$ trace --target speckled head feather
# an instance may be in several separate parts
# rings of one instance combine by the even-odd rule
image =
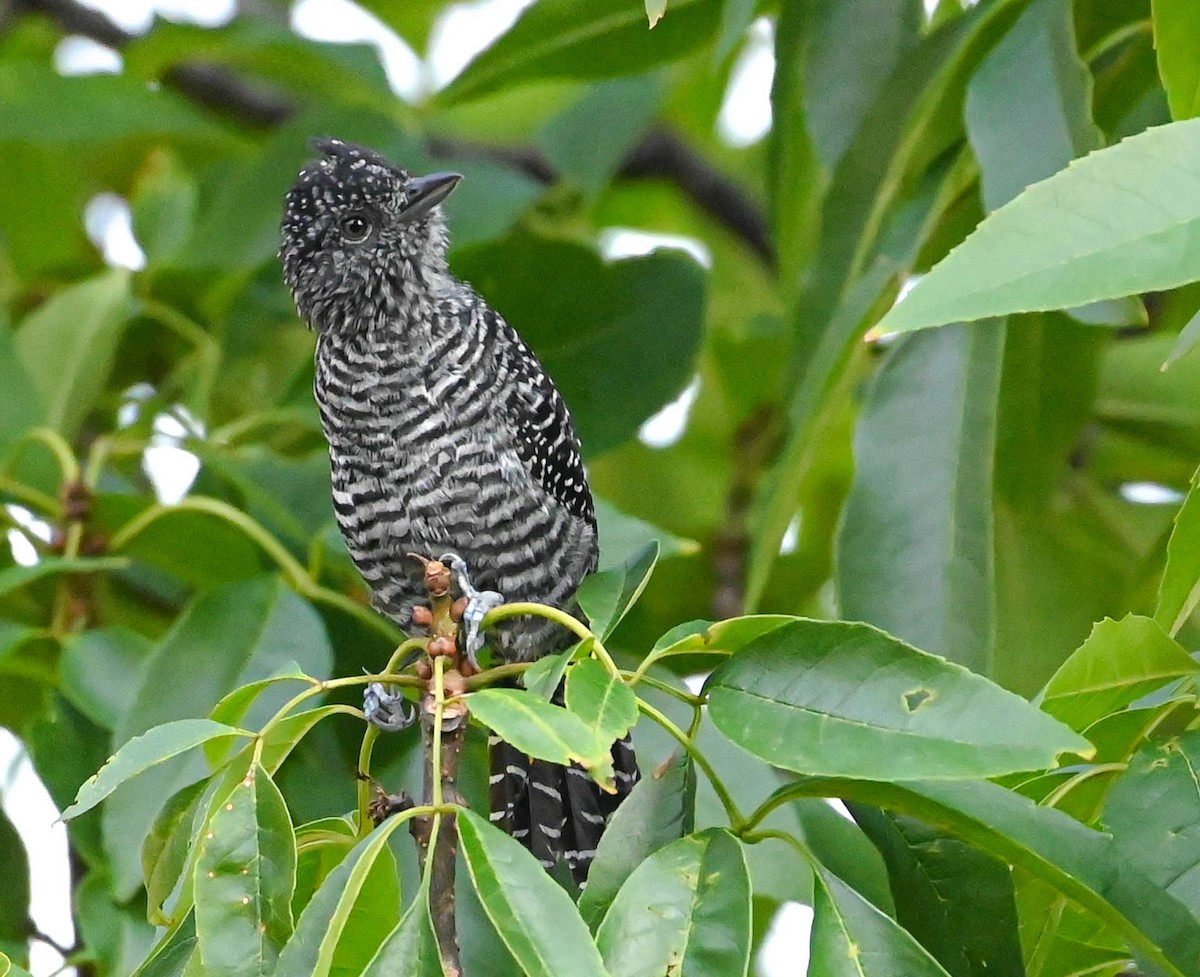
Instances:
[[[447,233],[439,204],[458,182],[459,174],[447,173],[418,178],[369,149],[333,138],[322,138],[312,144],[322,157],[304,168],[286,197],[280,251],[285,279],[294,296],[301,315],[320,331],[341,329],[372,319],[383,298],[429,288],[446,272]]]

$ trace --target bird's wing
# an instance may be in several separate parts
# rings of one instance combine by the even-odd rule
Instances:
[[[506,359],[511,380],[503,407],[508,414],[515,434],[517,453],[539,484],[571,513],[594,524],[595,518],[593,501],[582,460],[579,443],[569,411],[560,393],[536,356],[515,331],[489,308],[487,314],[496,318],[493,327],[509,334]]]

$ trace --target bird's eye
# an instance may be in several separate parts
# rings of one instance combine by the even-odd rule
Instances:
[[[355,214],[344,219],[341,224],[342,235],[349,243],[360,243],[368,237],[372,229],[371,223],[361,214]]]

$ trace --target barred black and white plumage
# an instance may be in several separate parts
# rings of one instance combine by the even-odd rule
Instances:
[[[407,554],[455,552],[464,557],[476,588],[499,591],[508,601],[536,601],[569,608],[579,582],[597,565],[597,531],[593,504],[573,423],[558,390],[524,340],[471,288],[448,272],[447,235],[439,204],[459,180],[455,173],[416,178],[365,148],[329,139],[315,143],[323,158],[305,168],[287,197],[281,251],[286,279],[300,313],[317,332],[315,393],[330,450],[334,509],[352,557],[371,589],[376,607],[407,628],[413,607],[424,598],[420,565]],[[493,795],[500,819],[546,863],[563,856],[581,878],[612,805],[589,783],[587,797],[563,768],[533,763],[507,748],[494,751]],[[561,627],[537,617],[508,621],[493,635],[505,660],[526,661],[560,650],[573,640]],[[628,745],[617,751],[618,795],[623,797],[637,774]],[[557,814],[544,804],[558,794]]]

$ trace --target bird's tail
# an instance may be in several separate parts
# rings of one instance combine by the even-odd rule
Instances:
[[[577,884],[584,885],[601,836],[610,817],[640,778],[631,739],[627,735],[613,745],[612,752],[615,774],[616,792],[611,794],[602,790],[577,763],[567,767],[531,758],[494,735],[489,741],[491,762],[490,791],[491,820],[527,847],[548,870],[560,861],[565,862]]]

